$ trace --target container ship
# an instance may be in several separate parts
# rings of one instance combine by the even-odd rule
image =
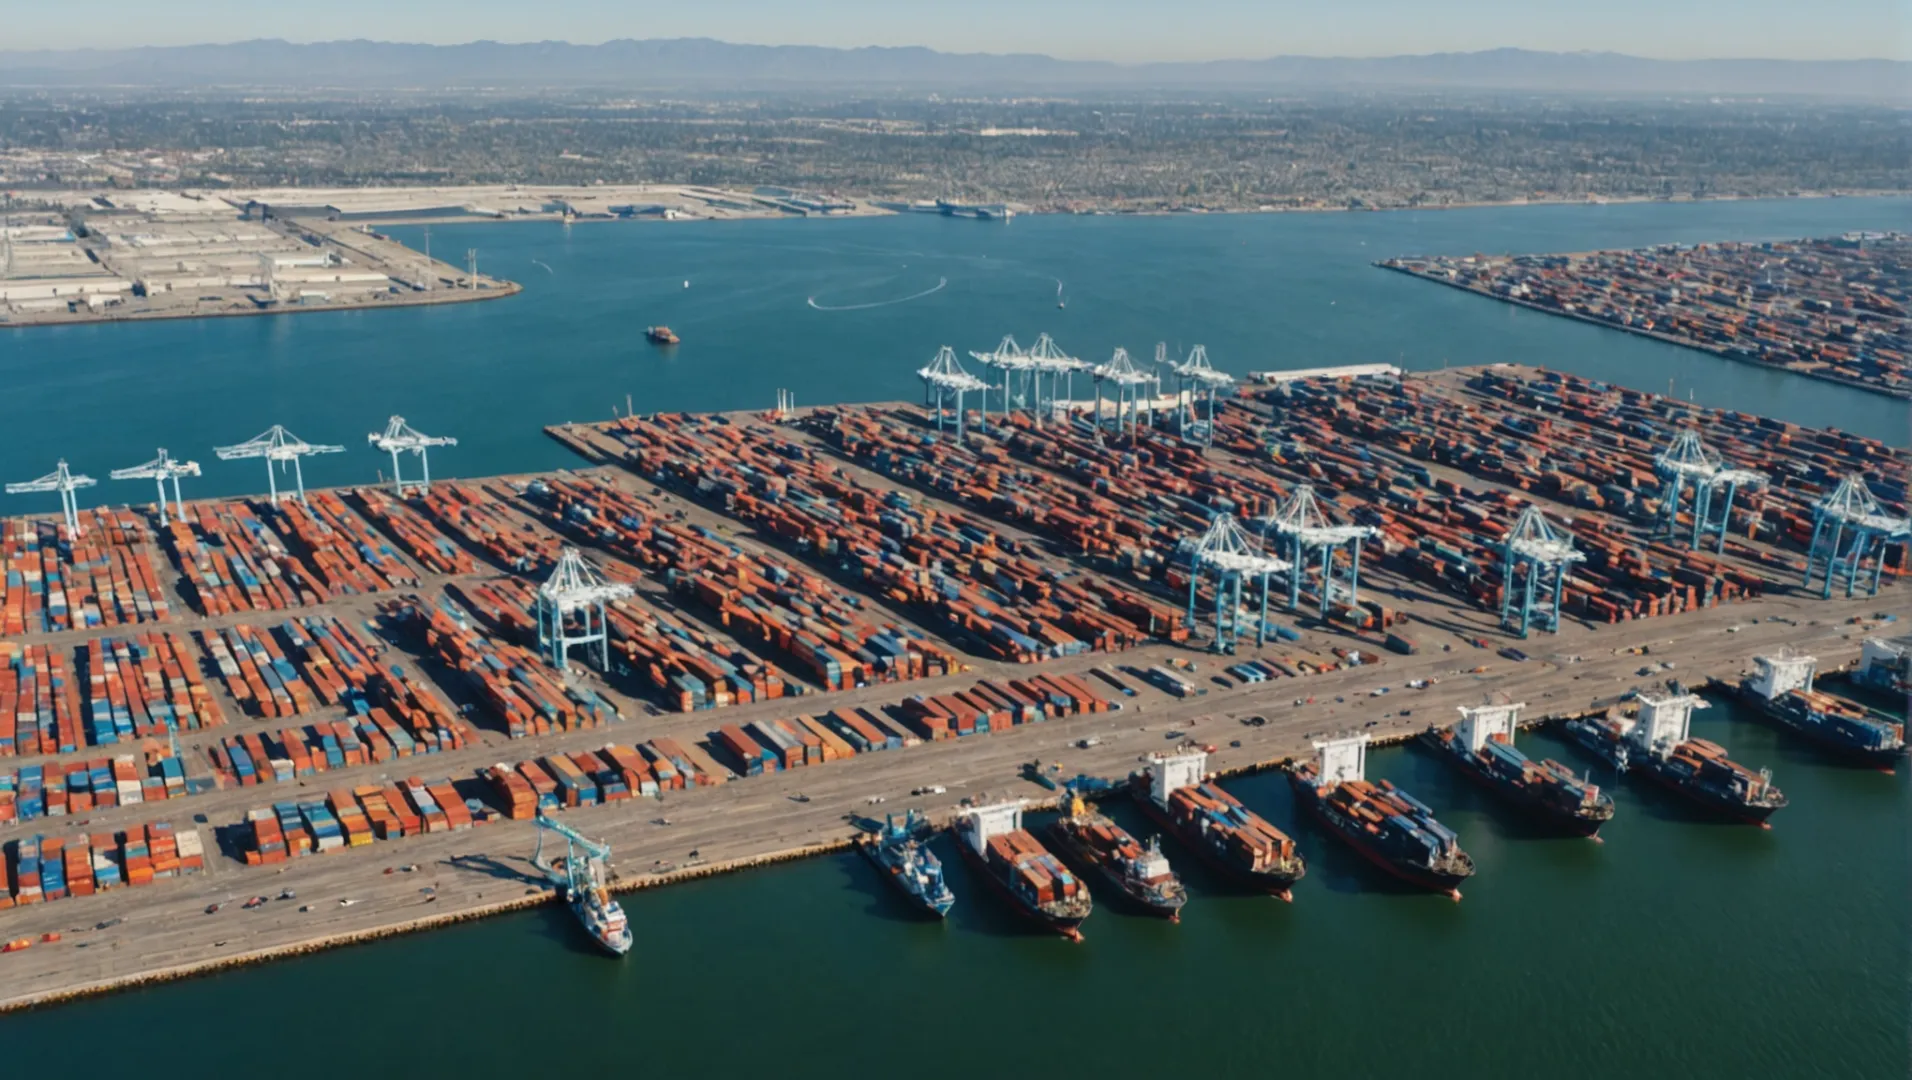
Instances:
[[[1187,898],[1186,890],[1159,846],[1159,838],[1151,837],[1146,846],[1085,802],[1079,793],[1071,789],[1067,814],[1050,825],[1047,834],[1064,859],[1080,867],[1091,867],[1130,901],[1153,914],[1176,921]]]
[[[560,887],[570,908],[580,925],[598,946],[610,955],[621,957],[629,952],[633,944],[633,934],[623,909],[611,896],[607,887],[611,849],[606,845],[587,839],[569,828],[540,814],[536,820],[540,841],[531,861]],[[567,843],[567,853],[560,863],[547,861],[541,852],[546,831],[561,835]]]
[[[1804,738],[1843,758],[1891,771],[1906,753],[1904,725],[1868,710],[1854,703],[1814,689],[1817,659],[1810,656],[1782,657],[1756,656],[1757,672],[1740,680],[1729,692],[1768,722]]]
[[[1522,704],[1461,707],[1462,721],[1450,731],[1430,726],[1421,736],[1422,743],[1481,786],[1540,819],[1545,824],[1572,834],[1596,838],[1599,830],[1614,814],[1613,798],[1590,781],[1575,777],[1568,767],[1551,759],[1535,762],[1513,746]]]
[[[965,810],[952,827],[965,860],[1024,917],[1071,940],[1081,941],[1080,925],[1092,912],[1092,898],[1083,883],[1022,827],[1022,802],[1016,801]]]
[[[1868,638],[1863,642],[1861,659],[1858,666],[1850,674],[1851,681],[1860,686],[1884,693],[1912,694],[1912,635],[1893,638]]]
[[[1728,758],[1720,745],[1690,736],[1691,710],[1707,706],[1701,698],[1677,690],[1670,695],[1642,695],[1637,715],[1610,714],[1604,718],[1569,720],[1564,730],[1577,741],[1622,770],[1646,777],[1677,795],[1713,813],[1768,827],[1767,817],[1788,804],[1785,795],[1772,783],[1769,769],[1754,772]]]
[[[913,809],[899,825],[892,815],[887,815],[883,829],[874,835],[864,837],[859,844],[860,850],[913,905],[938,918],[945,918],[955,903],[955,896],[945,881],[941,863],[927,847],[928,823]]]
[[[1291,837],[1252,812],[1219,786],[1204,781],[1207,754],[1200,750],[1153,757],[1147,769],[1130,777],[1131,795],[1150,817],[1197,852],[1206,862],[1236,882],[1290,900],[1292,886],[1305,876],[1306,866]]]
[[[1474,862],[1459,846],[1457,834],[1437,821],[1430,808],[1385,780],[1373,784],[1364,779],[1367,734],[1317,743],[1318,761],[1297,766],[1288,775],[1299,801],[1317,821],[1374,864],[1401,880],[1460,900],[1459,884],[1474,873]]]

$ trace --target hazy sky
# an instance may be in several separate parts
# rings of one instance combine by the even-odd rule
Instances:
[[[597,42],[614,38],[705,37],[764,44],[925,45],[948,51],[1040,52],[1068,58],[1121,60],[1203,59],[1291,54],[1358,56],[1473,50],[1505,46],[1540,49],[1616,51],[1658,57],[1912,58],[1912,4],[1905,0],[1190,0],[673,0],[344,0],[291,4],[220,0],[156,3],[151,0],[86,0],[76,6],[49,0],[0,0],[0,49],[174,45],[276,37],[300,42],[352,38],[443,43],[477,40]]]

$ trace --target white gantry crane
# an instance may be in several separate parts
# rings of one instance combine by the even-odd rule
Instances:
[[[1853,596],[1865,562],[1872,558],[1869,593],[1877,595],[1889,545],[1912,543],[1912,519],[1890,515],[1871,492],[1862,476],[1854,474],[1843,478],[1834,490],[1814,505],[1814,528],[1808,552],[1804,584],[1809,588],[1817,574],[1824,573],[1822,598],[1830,598],[1836,576],[1845,575],[1847,597]]]
[[[1686,487],[1692,487],[1691,509],[1693,521],[1690,546],[1698,551],[1707,535],[1718,536],[1714,551],[1722,553],[1735,495],[1742,488],[1763,488],[1768,482],[1767,474],[1732,467],[1701,440],[1696,430],[1682,429],[1655,458],[1655,471],[1662,481],[1661,518],[1656,530],[1669,536],[1677,533],[1679,504]],[[1722,488],[1725,496],[1715,517],[1713,501]]]
[[[632,597],[635,590],[627,584],[608,581],[585,560],[578,549],[566,546],[563,550],[551,576],[537,591],[535,608],[537,616],[540,652],[547,654],[551,664],[561,672],[565,670],[570,646],[597,643],[600,667],[609,671],[607,603]],[[566,625],[567,617],[574,613],[580,616],[580,625],[574,630]]]
[[[1102,415],[1103,383],[1113,383],[1115,389],[1114,400],[1116,407],[1113,426],[1117,434],[1122,433],[1126,419],[1129,433],[1132,437],[1139,425],[1143,388],[1153,385],[1155,378],[1138,367],[1124,348],[1117,347],[1108,363],[1092,368],[1095,385],[1094,417],[1097,430],[1104,428]]]
[[[1556,530],[1539,508],[1528,504],[1502,542],[1503,584],[1501,616],[1502,626],[1517,630],[1521,638],[1527,637],[1533,622],[1552,632],[1558,632],[1561,601],[1570,566],[1586,558],[1575,549],[1569,532]]]
[[[1244,576],[1258,580],[1260,587],[1260,610],[1256,628],[1256,645],[1266,644],[1267,632],[1268,577],[1291,569],[1287,560],[1264,553],[1230,513],[1216,515],[1207,531],[1190,545],[1189,589],[1185,622],[1192,629],[1196,624],[1197,585],[1206,571],[1215,581],[1215,638],[1210,648],[1215,652],[1232,653],[1240,635],[1242,583]]]
[[[109,475],[114,480],[151,479],[157,482],[160,524],[163,528],[169,523],[167,485],[169,479],[172,484],[172,500],[177,516],[184,519],[185,509],[179,483],[180,476],[201,476],[199,463],[191,461],[174,461],[165,448],[159,448],[155,459],[137,466],[112,470]]]
[[[1063,351],[1049,334],[1042,332],[1028,351],[1026,358],[1031,367],[1035,389],[1035,419],[1039,424],[1051,416],[1058,398],[1066,402],[1072,398],[1074,373],[1092,370],[1088,363]],[[1046,375],[1049,381],[1047,409],[1043,404],[1043,380]],[[1060,380],[1066,380],[1066,389],[1057,387]]]
[[[64,459],[59,459],[54,472],[31,481],[7,483],[4,490],[9,494],[26,494],[56,491],[60,494],[63,516],[70,536],[76,537],[82,534],[78,516],[77,496],[73,493],[78,489],[96,485],[97,481],[90,477],[72,473]]]
[[[1196,344],[1182,363],[1174,365],[1171,370],[1177,379],[1176,397],[1178,433],[1187,441],[1199,441],[1202,446],[1212,446],[1216,395],[1218,390],[1233,385],[1236,380],[1232,375],[1215,369],[1209,362],[1204,346]],[[1195,414],[1196,401],[1206,398],[1206,419],[1197,418],[1193,440],[1190,439],[1186,421]]]
[[[427,436],[410,427],[401,416],[391,416],[386,430],[367,434],[368,444],[378,449],[388,451],[392,459],[394,493],[402,498],[408,486],[428,495],[430,481],[428,449],[432,447],[457,446],[457,438]],[[413,453],[419,460],[422,479],[408,483],[401,478],[399,455],[401,451]]]
[[[965,371],[951,346],[943,346],[930,363],[917,371],[925,386],[925,407],[934,407],[937,430],[943,432],[949,400],[954,399],[956,411],[956,433],[959,442],[966,436],[966,409],[964,401],[967,392],[987,391],[987,384]]]
[[[1318,552],[1320,569],[1319,585],[1320,617],[1327,621],[1336,602],[1357,606],[1362,544],[1378,532],[1373,527],[1360,525],[1334,525],[1318,503],[1312,484],[1299,484],[1285,501],[1260,522],[1264,535],[1274,537],[1291,566],[1287,574],[1290,612],[1298,608],[1303,577],[1308,576],[1308,567]],[[1344,548],[1348,551],[1345,560],[1337,554]]]
[[[306,502],[300,460],[305,456],[343,452],[345,448],[339,445],[310,444],[287,431],[281,424],[275,426],[243,443],[215,448],[216,456],[222,460],[262,458],[266,461],[271,499],[276,505],[281,499],[276,480],[275,463],[282,471],[286,463],[291,463],[299,501]]]
[[[970,351],[972,358],[986,367],[1001,371],[1001,415],[1006,419],[1012,408],[1010,387],[1011,373],[1015,373],[1017,384],[1017,399],[1022,398],[1028,371],[1033,370],[1027,351],[1020,346],[1013,336],[1006,335],[994,350],[987,352]],[[988,417],[988,397],[985,391],[983,415],[986,422]]]

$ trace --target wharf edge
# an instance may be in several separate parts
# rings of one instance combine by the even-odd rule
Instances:
[[[120,991],[209,976],[229,970],[318,953],[532,909],[556,901],[557,891],[547,888],[537,893],[476,907],[236,954],[229,956],[103,980],[91,984],[48,991],[0,1003],[0,1016],[101,996]],[[837,840],[615,880],[609,887],[614,894],[629,893],[851,850],[857,839],[852,835]],[[1300,759],[1293,755],[1287,755],[1216,770],[1211,776],[1224,779],[1284,769]],[[1547,726],[1592,714],[1584,710],[1545,716],[1522,724],[1526,729]],[[1374,736],[1373,746],[1406,744],[1419,736],[1417,732],[1397,732]],[[1062,795],[1027,799],[1027,809],[1042,811],[1060,808]],[[928,818],[937,829],[945,828],[956,815],[952,812]],[[1724,685],[1715,679],[1706,685]]]

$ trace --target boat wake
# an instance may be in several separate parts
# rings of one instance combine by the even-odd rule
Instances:
[[[814,296],[807,298],[807,305],[818,311],[834,312],[863,310],[884,307],[904,303],[925,297],[938,292],[945,288],[948,282],[947,277],[941,277],[936,285],[922,291],[903,297],[867,303],[846,305],[829,305],[819,304]]]

